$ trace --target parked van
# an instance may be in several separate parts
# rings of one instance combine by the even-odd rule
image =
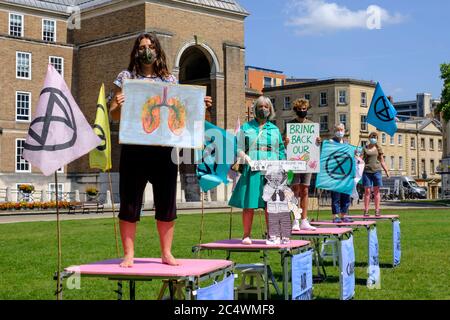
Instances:
[[[387,178],[383,176],[383,188],[390,188],[389,193],[394,195],[398,198],[400,191],[400,187],[402,187],[404,191],[404,195],[410,197],[408,198],[426,199],[427,195],[426,189],[418,185],[416,181],[412,177],[406,176],[395,176]]]

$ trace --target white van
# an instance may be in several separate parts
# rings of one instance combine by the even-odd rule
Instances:
[[[427,193],[426,189],[418,185],[416,181],[412,177],[406,176],[395,176],[387,178],[383,176],[383,188],[387,188],[391,189],[389,193],[396,195],[398,197],[400,191],[400,187],[404,188],[405,195],[409,195],[412,198],[423,199],[427,199]]]

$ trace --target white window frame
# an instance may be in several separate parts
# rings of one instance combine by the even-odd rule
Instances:
[[[62,201],[63,199],[64,187],[64,183],[58,183],[58,193],[59,199],[57,200]],[[55,183],[48,183],[48,191],[50,195],[56,191],[55,187]],[[59,190],[59,188],[61,185],[61,190]],[[55,195],[55,200],[56,198],[56,193]]]
[[[398,145],[401,146],[403,145],[403,136],[404,135],[400,134],[398,136]]]
[[[364,132],[368,132],[369,127],[368,129],[367,115],[363,114],[361,114],[360,117],[360,130]],[[365,117],[366,121],[362,121],[362,117]],[[363,124],[365,124],[365,129],[363,129]]]
[[[410,149],[416,149],[417,147],[416,141],[415,137],[411,137],[410,144]],[[414,145],[412,145],[412,143],[414,140]]]
[[[389,136],[390,140],[390,145],[395,145],[395,135],[393,136]]]
[[[413,175],[417,175],[417,163],[415,158],[412,158],[411,161],[411,174]]]
[[[435,151],[434,150],[434,138],[429,138],[429,150]]]
[[[22,21],[21,26],[21,35],[17,37],[24,37],[24,29],[25,25],[24,20],[24,15],[19,13],[11,12],[10,12],[8,16],[8,35],[13,36],[11,33],[11,16],[13,15],[20,16]]]
[[[390,169],[391,171],[395,170],[395,158],[394,156],[390,156]]]
[[[399,170],[404,170],[403,157],[401,156],[399,156],[399,162],[398,164]]]
[[[426,149],[426,139],[424,138],[420,138],[420,149],[421,151],[425,151]],[[423,144],[422,146],[422,142],[423,140]]]
[[[31,92],[21,91],[16,91],[15,100],[15,109],[16,119],[15,117],[16,122],[29,123],[31,122],[31,114],[32,94]],[[29,101],[28,116],[28,120],[18,119],[19,114],[18,113],[18,95],[20,94],[24,94],[29,96]]]
[[[15,71],[16,75],[16,79],[32,80],[32,53],[28,52],[18,51],[16,51],[16,67]],[[29,56],[29,68],[28,77],[24,77],[18,76],[18,64],[19,56],[20,54],[24,54]]]
[[[328,114],[323,114],[319,115],[319,131],[321,132],[325,132],[329,131],[329,119]],[[326,124],[327,128],[322,130],[322,117],[327,117],[327,121]]]
[[[289,96],[285,96],[283,99],[283,110],[291,110],[291,97]],[[288,101],[288,108],[287,105],[287,99]]]
[[[338,105],[347,105],[347,90],[343,89],[338,89]],[[344,93],[343,99],[344,97],[344,102],[341,101],[341,93]]]
[[[273,78],[264,76],[263,79],[263,88],[268,88],[272,87],[272,79]],[[270,83],[267,87],[266,85],[266,79],[270,79],[269,83],[270,81]]]
[[[430,174],[434,175],[436,172],[436,164],[434,159],[430,159]]]
[[[438,151],[442,151],[443,147],[443,141],[442,143],[443,140],[442,139],[438,139]]]
[[[312,102],[310,101],[311,99],[311,95],[312,97],[311,93],[305,93],[304,95],[304,99],[309,100],[307,101]],[[309,98],[306,97],[308,94]]]
[[[49,64],[52,64],[54,66],[51,62],[51,60],[52,58],[57,59],[61,59],[61,76],[64,77],[64,67],[65,61],[63,57],[57,56],[49,56]]]
[[[348,118],[347,120],[347,115],[346,113],[343,113],[339,114],[339,123],[340,123],[344,124],[346,132],[348,130],[347,125],[348,123],[347,122]],[[344,116],[345,117],[345,121],[344,123],[341,119],[341,116]]]
[[[52,19],[43,18],[42,21],[42,40],[46,42],[55,43],[57,39],[57,35],[56,31],[57,27],[57,24],[56,20]],[[54,23],[54,37],[53,41],[47,40],[44,39],[44,25],[45,21],[49,21]]]
[[[386,144],[386,134],[384,133],[381,134],[382,142],[381,140],[383,146],[384,145]]]
[[[319,105],[320,107],[324,107],[328,105],[328,92],[326,91],[321,91],[319,94]],[[322,94],[325,94],[325,103],[322,103]]]
[[[26,170],[19,170],[18,168],[18,164],[22,164],[22,162],[17,162],[18,154],[17,150],[18,148],[18,141],[22,141],[24,142],[27,140],[22,138],[18,138],[16,139],[15,140],[15,156],[14,160],[15,166],[15,172],[18,173],[31,173],[31,164],[27,161],[21,156],[22,160],[23,158],[24,163],[28,165],[28,169]]]
[[[362,107],[367,107],[367,92],[365,91],[361,91],[360,98],[360,102]],[[363,101],[363,94],[365,95],[364,102]]]

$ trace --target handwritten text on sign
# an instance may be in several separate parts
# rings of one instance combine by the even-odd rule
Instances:
[[[315,123],[293,123],[291,124],[287,124],[287,136],[289,139],[289,143],[287,146],[287,159],[293,161],[305,161],[307,165],[306,172],[319,172],[320,168],[320,146],[316,145],[316,141],[319,136],[319,124]]]

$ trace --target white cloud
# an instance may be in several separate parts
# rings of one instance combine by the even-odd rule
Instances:
[[[296,27],[296,31],[299,35],[318,34],[322,34],[341,30],[360,29],[377,29],[382,28],[386,25],[400,23],[405,21],[406,17],[398,13],[394,14],[389,13],[387,10],[376,5],[372,5],[365,9],[353,11],[344,6],[335,3],[327,2],[323,0],[292,0],[288,6],[288,10],[290,17],[286,25]]]

